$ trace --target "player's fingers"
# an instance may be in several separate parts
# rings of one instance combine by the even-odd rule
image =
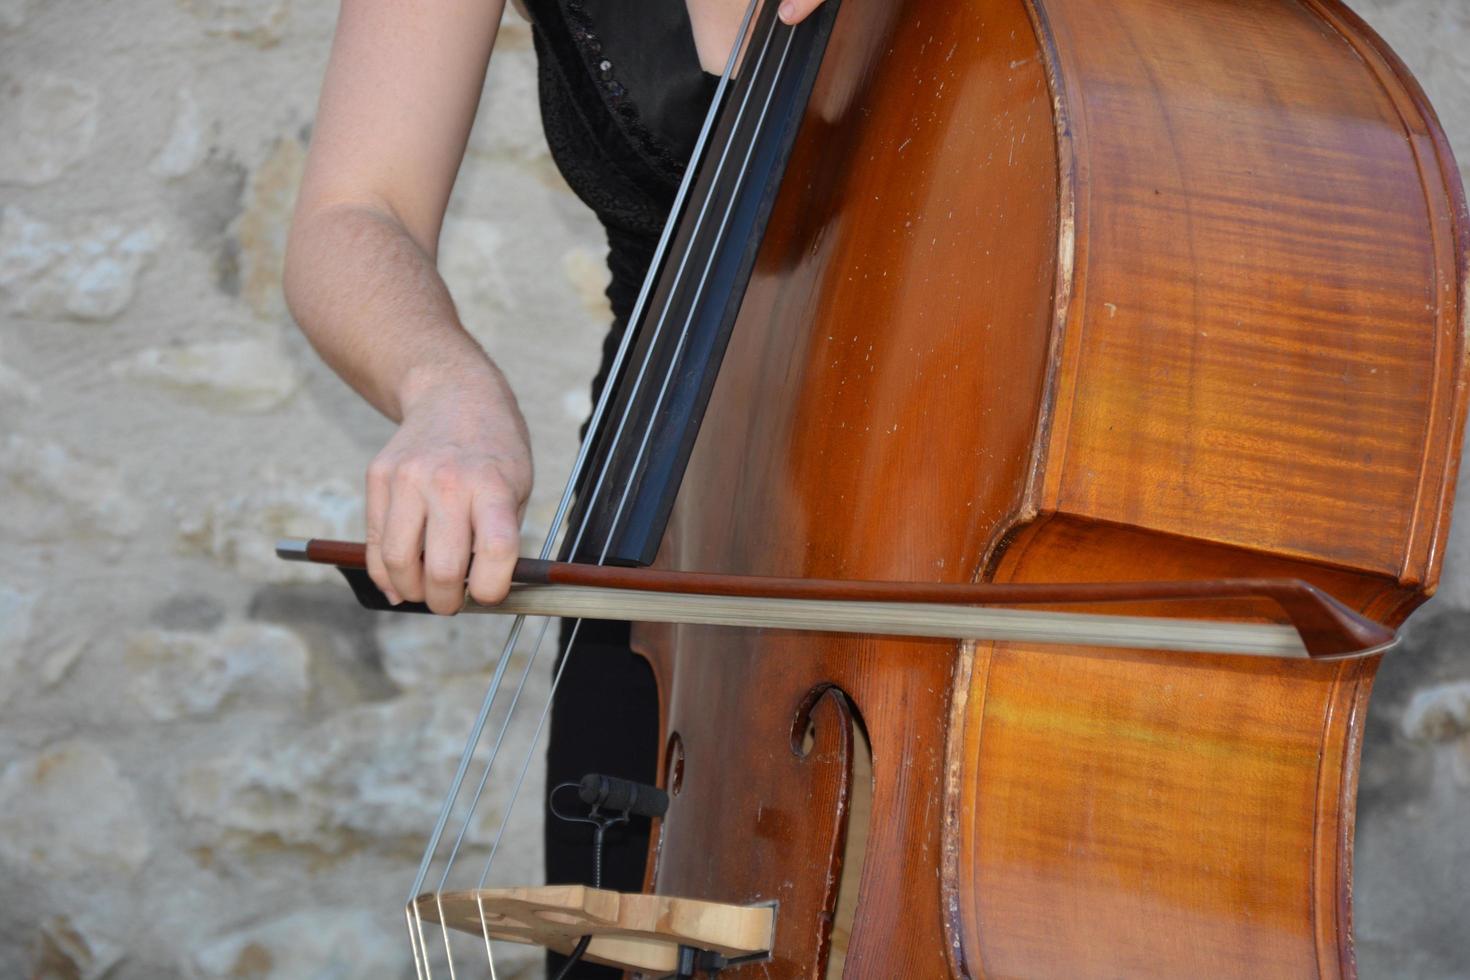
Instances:
[[[432,476],[424,543],[424,578],[425,600],[431,610],[437,613],[448,615],[458,612],[463,604],[471,545],[471,519],[469,509],[469,495],[459,470],[444,466]]]
[[[401,466],[393,481],[390,502],[384,524],[382,555],[391,586],[401,598],[413,601],[422,601],[424,597],[422,548],[427,509],[422,493],[410,475]]]
[[[383,534],[390,500],[393,463],[389,458],[379,456],[372,461],[366,474],[365,517],[366,531],[365,535],[367,571],[374,584],[384,593],[390,603],[399,604],[402,600],[393,587],[382,554]]]
[[[520,554],[519,506],[511,494],[502,488],[484,489],[475,495],[472,510],[474,528],[473,557],[469,580],[469,594],[481,604],[495,604],[502,600],[508,592],[515,563]]]
[[[824,0],[783,0],[778,11],[781,20],[788,24],[798,24],[814,11]]]

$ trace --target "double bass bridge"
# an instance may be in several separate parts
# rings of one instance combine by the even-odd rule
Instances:
[[[771,903],[747,906],[659,895],[622,893],[580,885],[484,889],[419,895],[409,906],[411,920],[495,940],[539,946],[570,955],[583,938],[591,937],[583,956],[588,961],[661,976],[680,973],[681,959],[716,956],[725,964],[760,960],[769,954],[775,933],[776,906]]]

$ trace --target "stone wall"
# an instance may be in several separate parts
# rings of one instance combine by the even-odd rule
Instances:
[[[289,322],[278,288],[284,232],[309,133],[335,5],[303,0],[0,0],[0,635],[0,975],[60,978],[411,976],[397,910],[482,690],[497,623],[363,617],[329,576],[275,561],[269,545],[277,534],[360,534],[359,475],[390,429],[317,362]],[[526,522],[528,548],[547,526],[606,314],[598,232],[550,166],[536,119],[529,32],[513,23],[503,33],[444,237],[443,266],[467,321],[516,380],[535,436],[542,483]],[[1359,832],[1359,934],[1365,976],[1470,975],[1462,902],[1470,889],[1470,665],[1460,647],[1470,616],[1470,534],[1456,535],[1441,596],[1414,621],[1409,650],[1386,664],[1369,731]],[[1470,160],[1470,7],[1438,0],[1372,0],[1358,5],[1421,74],[1465,160]],[[514,828],[503,870],[529,881],[540,859],[531,821]],[[471,827],[469,849],[483,857],[490,822]],[[499,975],[536,975],[535,961],[521,956]],[[544,694],[547,674],[536,669],[531,694]]]

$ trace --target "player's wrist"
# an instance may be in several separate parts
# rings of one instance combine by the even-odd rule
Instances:
[[[413,365],[404,371],[397,388],[396,395],[401,414],[405,418],[426,403],[448,397],[464,401],[482,400],[488,403],[506,403],[514,406],[514,399],[503,376],[486,355],[478,350],[464,352],[452,358],[435,360]]]

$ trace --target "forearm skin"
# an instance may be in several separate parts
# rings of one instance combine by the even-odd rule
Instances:
[[[325,361],[358,392],[392,421],[401,422],[409,405],[429,389],[446,385],[500,388],[505,384],[488,356],[461,325],[452,298],[430,255],[386,208],[354,202],[321,207],[295,217],[288,246],[285,277],[285,295],[294,318]]]

